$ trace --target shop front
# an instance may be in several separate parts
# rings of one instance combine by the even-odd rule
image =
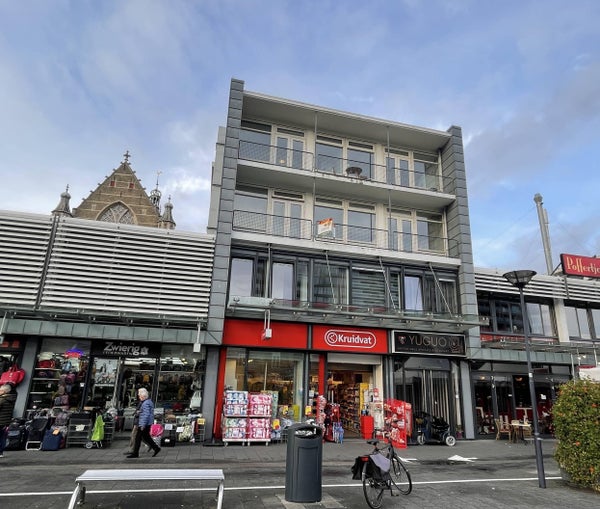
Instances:
[[[395,330],[392,336],[395,398],[411,403],[414,417],[419,418],[425,413],[442,419],[450,424],[451,429],[460,438],[463,430],[462,401],[471,399],[463,397],[461,386],[461,372],[468,371],[468,367],[465,362],[465,339],[463,335],[424,333]]]
[[[222,437],[224,422],[231,422],[223,411],[226,391],[271,395],[272,407],[271,419],[277,423],[293,423],[312,417],[322,426],[342,426],[347,433],[358,435],[361,431],[361,417],[370,413],[374,402],[381,401],[383,382],[382,356],[388,353],[386,330],[313,325],[288,322],[270,322],[269,338],[265,338],[265,327],[263,321],[229,319],[225,323],[222,349],[220,356],[219,377],[213,434]],[[326,433],[326,438],[334,436]]]
[[[526,365],[519,363],[495,362],[493,361],[472,363],[472,379],[475,408],[475,425],[478,438],[495,438],[498,424],[506,426],[514,419],[532,421],[534,408],[537,412],[540,434],[553,435],[552,407],[557,395],[559,386],[570,379],[569,367],[558,365],[537,365],[532,374],[536,400],[533,406],[531,402],[529,380]]]
[[[205,360],[202,352],[194,354],[192,345],[167,344],[152,342],[51,338],[29,339],[32,347],[27,349],[34,358],[24,359],[24,364],[31,366],[25,412],[38,412],[44,409],[60,409],[71,411],[113,409],[126,416],[133,413],[137,405],[136,396],[138,388],[143,387],[148,389],[159,413],[164,412],[182,414],[200,410],[201,394],[205,371]],[[132,419],[124,419],[126,425],[131,426]]]

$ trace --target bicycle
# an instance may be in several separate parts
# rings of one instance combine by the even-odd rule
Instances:
[[[378,447],[380,440],[374,439],[366,442],[374,447],[370,454],[357,458],[361,471],[361,477],[365,499],[370,508],[379,509],[382,505],[384,491],[390,490],[390,496],[409,495],[412,490],[412,480],[410,474],[397,454],[390,439],[383,447]]]

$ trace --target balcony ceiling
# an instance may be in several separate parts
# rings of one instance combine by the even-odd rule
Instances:
[[[446,144],[451,136],[446,132],[403,124],[386,120],[349,113],[246,91],[244,95],[243,106],[243,118],[267,121],[282,125],[293,126],[314,130],[315,126],[315,113],[317,120],[317,128],[319,133],[343,135],[352,139],[382,143],[386,143],[389,129],[389,137],[390,147],[418,149],[430,152],[436,152]]]

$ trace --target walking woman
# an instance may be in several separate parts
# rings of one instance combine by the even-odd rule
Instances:
[[[153,457],[157,455],[162,449],[155,443],[150,434],[150,430],[151,426],[154,422],[154,404],[149,398],[149,394],[146,388],[140,388],[138,391],[138,397],[141,403],[140,405],[138,425],[138,430],[135,437],[134,449],[126,458],[139,458],[139,450],[143,440],[154,452]]]

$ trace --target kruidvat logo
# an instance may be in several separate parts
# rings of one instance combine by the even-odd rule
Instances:
[[[328,330],[324,336],[324,340],[329,346],[336,347],[356,348],[369,349],[376,347],[376,338],[374,334],[369,332],[362,332],[342,330]]]

